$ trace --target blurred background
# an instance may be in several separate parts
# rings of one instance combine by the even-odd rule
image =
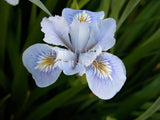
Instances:
[[[67,7],[77,9],[86,9],[92,11],[105,11],[105,17],[111,17],[117,20],[117,29],[115,37],[117,41],[114,47],[109,52],[116,55],[122,59],[127,69],[127,81],[119,93],[113,98],[107,101],[101,100],[92,94],[88,86],[85,78],[85,74],[82,78],[77,75],[69,76],[61,75],[56,83],[46,88],[38,88],[31,76],[22,64],[22,54],[25,49],[31,45],[37,43],[43,43],[43,34],[41,31],[40,23],[43,17],[49,17],[46,13],[31,2],[27,0],[20,0],[20,3],[16,6],[11,6],[3,0],[0,0],[0,120],[135,120],[160,120],[160,42],[160,0],[41,0],[43,3],[53,15],[61,15],[62,10]]]

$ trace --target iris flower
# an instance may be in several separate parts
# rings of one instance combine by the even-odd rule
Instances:
[[[31,74],[36,83],[37,86],[42,87],[46,87],[50,85],[56,81],[61,73],[62,72],[67,75],[72,75],[77,73],[81,76],[86,73],[86,77],[89,87],[94,94],[100,98],[106,100],[111,98],[120,90],[124,83],[126,79],[126,71],[124,65],[121,60],[117,57],[107,52],[106,51],[112,47],[115,43],[114,35],[116,28],[116,24],[115,20],[111,18],[103,19],[104,15],[104,12],[93,12],[85,10],[74,10],[69,8],[65,8],[62,12],[62,16],[54,16],[47,18],[43,18],[41,25],[42,28],[41,31],[44,32],[44,41],[50,45],[38,43],[31,46],[24,51],[23,56],[23,61],[24,65]]]

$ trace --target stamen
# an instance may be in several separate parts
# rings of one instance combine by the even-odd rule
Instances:
[[[89,15],[84,12],[86,11],[83,11],[83,12],[76,15],[75,18],[79,20],[81,22],[91,22],[91,19]]]
[[[50,70],[54,67],[56,57],[55,53],[52,52],[51,54],[44,54],[40,56],[39,55],[39,60],[37,61],[38,65],[34,68],[36,69],[40,69],[42,71],[46,72]]]
[[[107,61],[97,60],[95,60],[92,64],[92,65],[95,69],[95,73],[98,73],[100,77],[109,77],[112,81],[112,79],[111,75],[110,75],[112,71],[111,68],[111,67]]]

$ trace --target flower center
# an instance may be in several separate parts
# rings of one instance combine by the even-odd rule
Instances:
[[[77,19],[81,22],[90,22],[91,20],[90,16],[89,15],[85,13],[85,11],[83,11],[83,12],[78,14],[75,16],[76,18]]]
[[[110,75],[112,71],[111,68],[111,67],[107,61],[95,60],[94,60],[92,64],[92,65],[95,69],[96,71],[95,72],[99,74],[100,77],[105,77],[103,78],[109,77],[112,81],[112,79],[111,75]]]
[[[39,68],[41,71],[46,72],[53,69],[54,67],[56,57],[55,53],[50,53],[52,54],[47,54],[39,56],[37,63],[37,66],[34,68],[37,69]]]

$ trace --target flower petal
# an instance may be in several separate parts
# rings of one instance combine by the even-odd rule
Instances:
[[[19,1],[20,0],[4,0],[7,2],[11,5],[16,6],[14,5],[18,5]]]
[[[88,66],[93,63],[93,62],[97,57],[98,56],[101,54],[102,50],[102,49],[99,45],[99,48],[95,51],[89,51],[85,53],[81,53],[79,56],[79,63],[80,63],[85,66]]]
[[[89,27],[89,23],[85,22],[80,22],[76,20],[74,20],[70,27],[72,28],[70,28],[71,42],[73,50],[77,53],[79,53],[84,50],[89,38],[89,34],[90,32]]]
[[[70,42],[68,34],[69,30],[68,26],[66,22],[63,17],[57,16],[53,17],[45,18],[44,17],[41,23],[42,31],[43,32],[45,33],[45,36],[43,40],[48,43],[51,44],[55,45],[59,45],[64,46],[70,49]]]
[[[56,61],[60,61],[56,64],[60,67],[58,68],[61,68],[63,70],[64,74],[68,75],[72,75],[78,73],[79,73],[79,75],[85,74],[84,73],[85,69],[84,69],[83,65],[82,65],[78,63],[77,62],[77,55],[74,53],[66,49],[55,47],[53,49],[56,53]]]
[[[31,74],[35,81],[37,86],[42,87],[46,87],[50,85],[55,82],[58,78],[62,70],[58,67],[56,62],[54,60],[56,59],[56,55],[55,51],[53,51],[51,46],[44,44],[34,44],[25,50],[23,54],[23,63],[24,65]]]
[[[97,62],[96,64],[94,63],[86,69],[86,75],[89,87],[95,95],[102,99],[109,99],[113,97],[122,87],[123,86],[126,79],[125,68],[121,60],[117,57],[111,54],[107,53],[103,53],[99,56],[98,56],[96,60]]]
[[[83,11],[84,11],[86,15],[84,15],[88,17],[89,20],[90,18],[90,22],[95,22],[100,19],[103,19],[104,17],[104,12],[103,11],[97,12],[93,12],[86,10],[76,10],[68,8],[64,8],[62,12],[62,15],[66,20],[69,25],[72,23],[74,18],[78,16],[78,15],[83,13]]]
[[[92,24],[91,29],[90,39],[89,40],[87,45],[87,49],[95,49],[93,50],[97,49],[97,48],[99,45],[103,48],[101,49],[106,51],[112,47],[115,43],[114,35],[116,28],[116,24],[115,20],[111,18],[108,18],[104,20],[100,20],[96,23]]]
[[[75,61],[71,61],[67,62],[61,62],[59,63],[59,67],[62,69],[64,74],[68,75],[72,75],[78,73],[79,73],[80,77],[81,76],[85,73],[85,69],[84,66],[79,63],[75,63]]]
[[[76,54],[75,54],[71,51],[66,49],[55,47],[51,48],[56,52],[56,61],[61,61],[66,62],[71,61],[75,61],[77,58]]]

